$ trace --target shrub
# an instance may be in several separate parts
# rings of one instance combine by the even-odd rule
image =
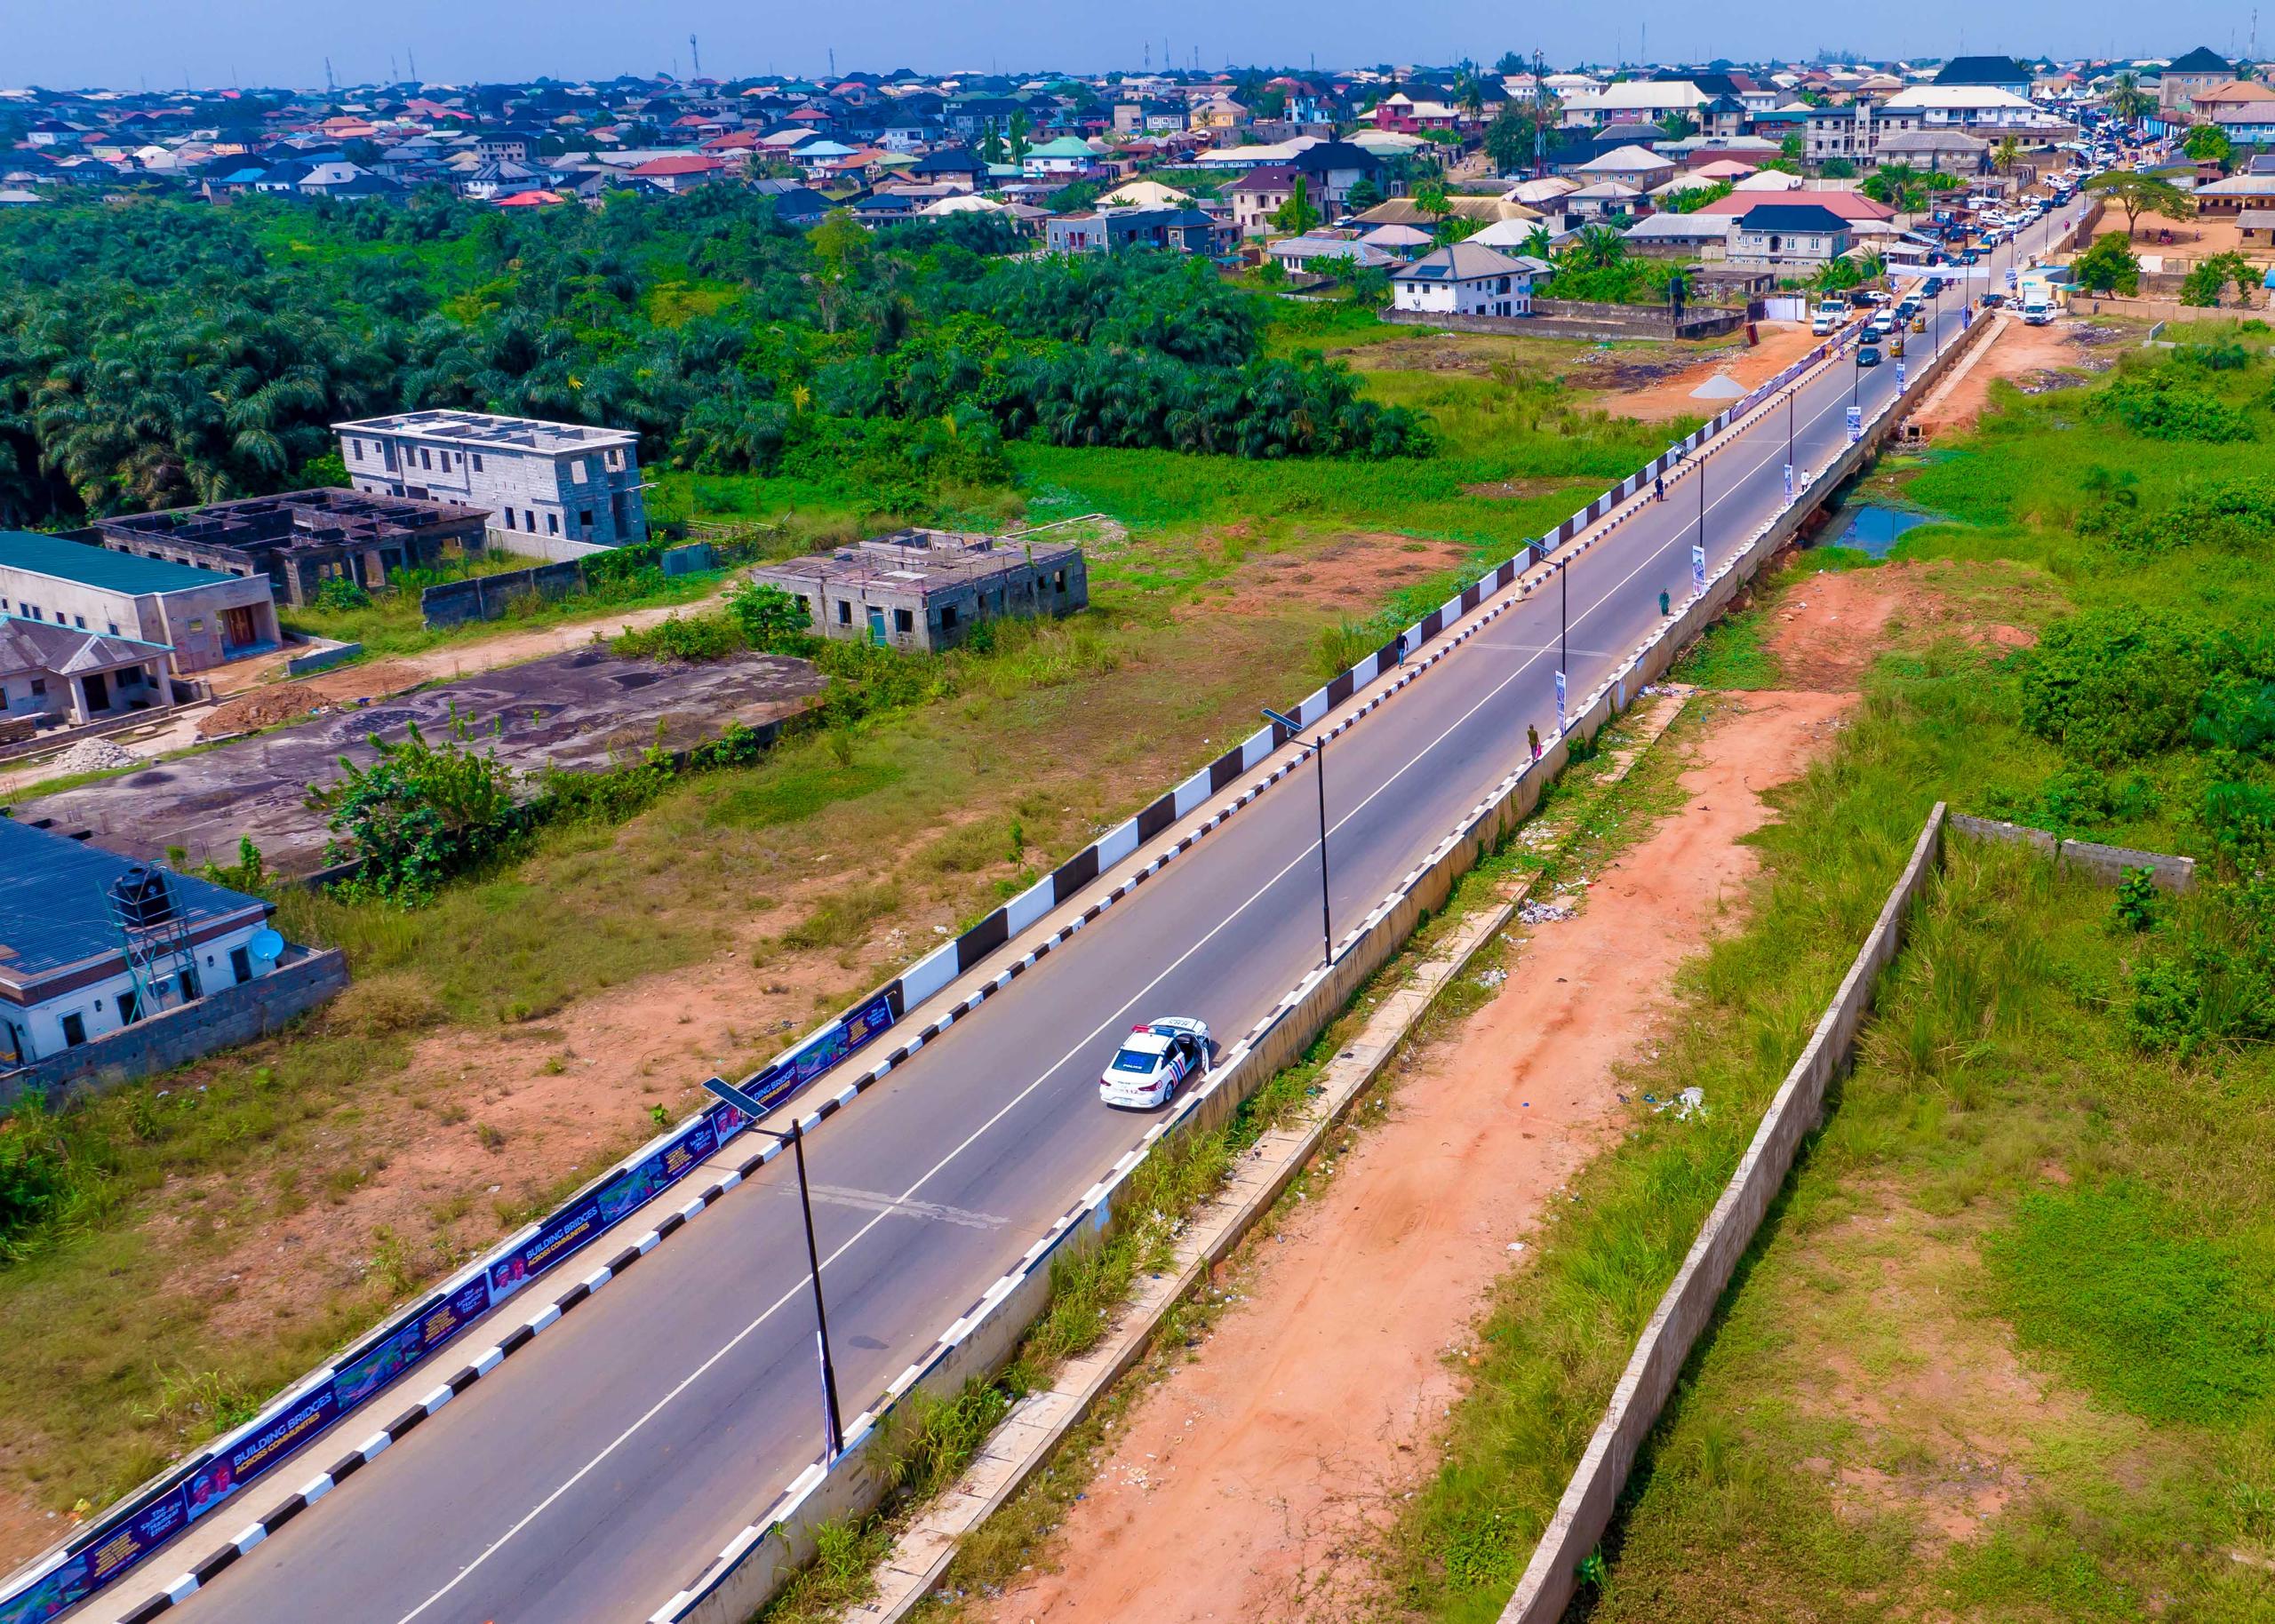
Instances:
[[[486,863],[524,831],[529,819],[515,798],[512,776],[493,752],[474,749],[470,725],[454,713],[442,746],[429,745],[414,722],[403,740],[391,743],[370,736],[379,759],[365,768],[341,757],[342,778],[330,786],[309,786],[306,803],[324,816],[335,838],[325,848],[329,862],[360,861],[360,871],[337,888],[350,897],[370,897],[408,907],[429,900],[442,881]]]
[[[2203,628],[2155,611],[2103,609],[2053,623],[2037,647],[2020,655],[2022,725],[2082,760],[2101,765],[2144,757],[2167,748],[2185,738],[2212,673],[2212,641]]]
[[[611,642],[613,651],[627,657],[649,658],[686,664],[708,663],[744,651],[749,646],[740,625],[724,612],[683,617],[675,614],[651,626],[623,632]]]
[[[727,593],[725,613],[750,647],[773,652],[808,653],[814,642],[810,632],[810,617],[794,595],[778,585],[746,579]]]
[[[2092,415],[2112,420],[2144,437],[2167,441],[2224,443],[2253,439],[2256,432],[2249,417],[2207,390],[2167,370],[2119,378],[2089,402],[2087,409]]]
[[[368,591],[352,579],[341,576],[324,579],[319,585],[314,605],[320,609],[338,611],[359,609],[370,607],[371,599]]]

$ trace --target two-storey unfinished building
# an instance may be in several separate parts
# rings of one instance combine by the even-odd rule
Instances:
[[[507,550],[538,556],[572,557],[588,545],[616,546],[646,539],[647,530],[635,434],[622,431],[439,409],[334,425],[350,480],[356,490],[491,509],[491,541]]]
[[[758,569],[751,578],[777,585],[795,596],[818,635],[875,642],[910,651],[938,651],[960,642],[981,621],[1008,615],[1064,615],[1087,605],[1085,556],[1078,545],[928,529],[906,529],[849,547]]]

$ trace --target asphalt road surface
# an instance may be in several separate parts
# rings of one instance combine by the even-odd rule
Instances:
[[[646,1619],[819,1454],[818,1383],[794,1184],[785,1158],[767,1168],[185,1603],[192,1613],[248,1624],[584,1624]],[[1202,1016],[1227,1040],[1249,1029],[1320,957],[1315,792],[1307,771],[1283,782],[837,1115],[807,1147],[841,1392],[848,1416],[862,1409],[1143,1134],[1147,1119],[1102,1107],[1096,1079],[1133,1022],[1169,1013]],[[1700,507],[1695,473],[1569,570],[1566,593],[1552,585],[1495,623],[1329,747],[1326,772],[1337,934],[1377,902],[1521,757],[1528,723],[1553,734],[1561,598],[1576,700],[1659,624],[1658,594],[1687,599]],[[1711,568],[1782,506],[1788,414],[1772,410],[1706,460],[1704,535]],[[1859,371],[1842,364],[1799,392],[1791,422],[1800,466],[1824,468],[1843,446],[1851,394],[1869,410],[1894,392],[1894,366]],[[147,1564],[162,1585],[303,1477],[296,1466]],[[353,1421],[307,1456],[307,1475],[363,1435]],[[103,1604],[116,1612],[153,1587],[137,1575]],[[1956,294],[1945,294],[1942,339],[1958,338]],[[1915,366],[1928,355],[1934,332],[1912,338]]]

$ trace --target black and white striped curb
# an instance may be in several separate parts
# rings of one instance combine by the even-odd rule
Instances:
[[[166,1589],[118,1617],[118,1624],[143,1624],[184,1602],[324,1496],[555,1324],[782,1151],[782,1144],[771,1142],[662,1219],[658,1224],[525,1319],[519,1325],[260,1518],[186,1572]]]

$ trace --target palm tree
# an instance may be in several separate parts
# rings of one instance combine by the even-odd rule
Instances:
[[[2010,175],[2019,158],[2021,148],[2019,140],[2011,134],[2001,139],[1993,148],[1991,155],[1994,167],[2002,177]]]
[[[1681,140],[1696,133],[1697,127],[1696,120],[1688,114],[1677,109],[1671,109],[1659,119],[1658,125],[1669,140]]]
[[[2109,109],[2115,117],[2129,122],[2137,122],[2150,115],[2156,107],[2156,100],[2141,88],[2136,73],[2127,70],[2119,75],[2115,83],[2104,98]]]

